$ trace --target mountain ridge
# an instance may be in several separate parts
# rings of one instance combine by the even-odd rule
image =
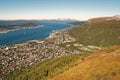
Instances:
[[[96,22],[101,20],[104,21],[105,19],[105,21],[109,20],[107,21],[112,20],[120,21],[120,15],[114,15],[116,16],[108,17],[102,17],[92,18],[87,21],[90,22],[94,22],[92,21]]]

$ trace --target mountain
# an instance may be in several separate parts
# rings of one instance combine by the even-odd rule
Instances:
[[[80,64],[74,67],[69,70],[68,70],[63,73],[59,74],[59,75],[54,77],[54,78],[48,80],[119,80],[120,78],[120,62],[119,64],[120,60],[120,46],[111,46],[113,47],[108,47],[101,50],[95,53],[94,53],[87,57],[82,61],[80,59],[79,63]]]
[[[33,64],[30,66],[24,67],[11,73],[3,76],[3,80],[119,80],[120,78],[120,18],[118,14],[117,16],[109,17],[105,17],[95,18],[88,20],[85,24],[81,25],[78,25],[77,23],[76,27],[75,27],[68,29],[68,34],[70,33],[70,35],[76,39],[75,42],[62,43],[68,45],[67,49],[68,48],[70,48],[69,45],[68,44],[70,43],[74,45],[70,45],[74,50],[76,50],[76,45],[78,49],[82,47],[84,48],[82,49],[88,50],[91,46],[91,48],[98,46],[101,46],[100,50],[90,51],[86,51],[83,53],[77,51],[77,52],[75,55],[74,53],[55,58],[56,57],[50,58],[52,59],[45,60],[41,62],[37,62]],[[54,44],[60,47],[60,46],[54,43],[50,43],[52,42],[46,44]],[[33,46],[31,46],[35,48],[36,44],[37,46],[38,44],[31,43],[35,45]],[[55,39],[53,39],[51,39],[49,40],[54,42]],[[60,50],[63,54],[63,49],[61,49]],[[71,37],[68,35],[67,35],[67,37]],[[48,49],[51,51],[51,49],[47,48]],[[28,46],[28,48],[32,48],[30,47]],[[50,54],[52,53],[48,53],[46,54]],[[57,40],[59,40],[60,39],[56,39]],[[69,39],[66,40],[69,41]],[[57,37],[60,38],[62,37]],[[63,41],[64,42],[64,38]]]
[[[116,45],[120,44],[120,17],[118,14],[117,16],[109,17],[91,18],[93,19],[88,20],[84,25],[80,26],[78,26],[69,30],[69,34],[70,33],[72,37],[76,38],[78,42],[85,45],[90,45],[101,46],[105,47],[104,46]]]

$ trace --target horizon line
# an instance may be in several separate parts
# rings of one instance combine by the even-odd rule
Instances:
[[[1,20],[12,20],[10,21],[19,20],[73,20],[82,21],[86,21],[90,19],[83,19],[85,20],[81,19],[77,19],[67,18],[54,18],[56,19],[52,18],[54,19],[0,19]]]

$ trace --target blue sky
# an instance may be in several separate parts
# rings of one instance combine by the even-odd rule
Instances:
[[[69,18],[82,20],[86,20],[93,17],[105,16],[109,16],[118,15],[120,14],[120,0],[0,0],[0,19],[18,19],[47,19],[64,18]]]

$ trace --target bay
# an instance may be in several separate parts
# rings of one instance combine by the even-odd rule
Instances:
[[[54,30],[66,29],[67,28],[71,27],[71,25],[63,22],[43,22],[41,27],[41,25],[37,25],[39,26],[36,28],[31,28],[27,29],[29,28],[24,29],[16,30],[5,33],[0,34],[0,46],[2,46],[14,44],[23,42],[31,40],[35,40],[44,38],[48,37],[50,33]]]

